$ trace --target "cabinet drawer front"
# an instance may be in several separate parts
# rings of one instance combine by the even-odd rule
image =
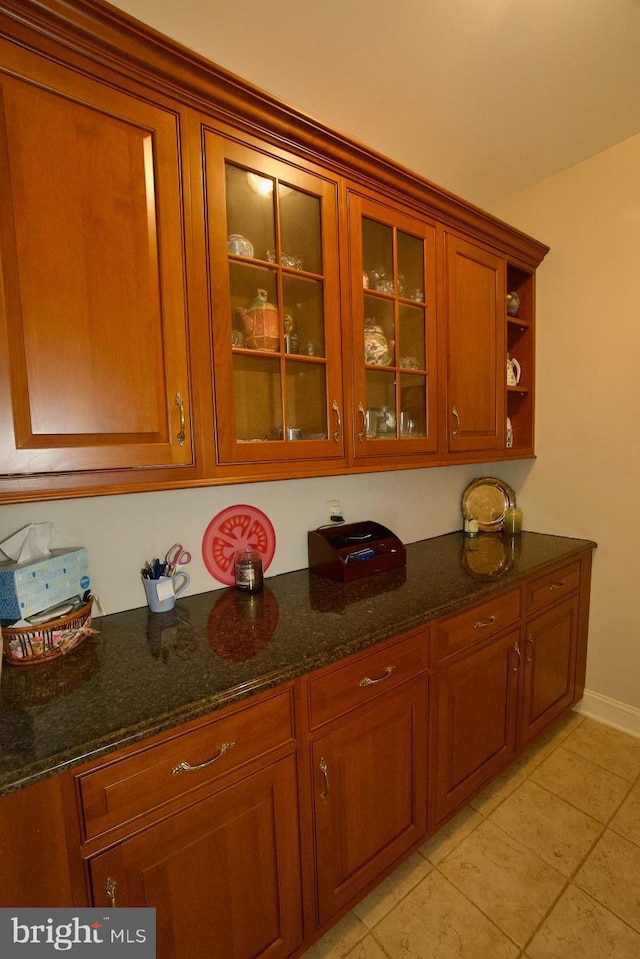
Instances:
[[[535,580],[527,586],[527,612],[531,613],[553,603],[578,589],[580,581],[580,563],[578,562],[551,572]]]
[[[291,700],[289,690],[220,718],[194,730],[181,734],[96,770],[78,776],[86,837],[91,838],[212,781],[292,739],[293,731]]]
[[[397,643],[385,645],[383,649],[359,656],[338,669],[309,678],[309,690],[310,727],[314,728],[390,690],[428,668],[428,632],[422,631]]]
[[[514,590],[477,605],[468,610],[437,623],[434,628],[438,661],[475,644],[518,622],[521,612],[521,590]]]

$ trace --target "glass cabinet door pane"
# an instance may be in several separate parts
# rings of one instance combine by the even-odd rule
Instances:
[[[237,255],[267,260],[266,250],[275,248],[274,180],[227,162],[225,169],[226,203],[227,214],[228,252]]]
[[[366,430],[368,438],[387,439],[395,439],[397,434],[396,397],[396,381],[394,372],[373,371],[369,369],[366,373]]]
[[[400,412],[399,433],[401,438],[424,437],[429,433],[427,394],[427,377],[420,374],[403,373],[400,377]]]
[[[427,370],[427,361],[425,337],[425,310],[421,307],[408,306],[403,304],[399,309],[398,353],[400,368]]]
[[[300,361],[288,360],[286,364],[286,424],[285,439],[292,440],[327,439],[327,412],[326,369],[325,364]]]
[[[363,281],[367,287],[378,292],[389,293],[394,293],[394,271],[393,228],[371,219],[364,217],[362,223],[363,265]]]
[[[411,235],[399,230],[397,234],[398,291],[399,295],[422,303],[425,298],[424,259],[424,241],[420,238]]]
[[[366,295],[364,299],[364,360],[367,365],[386,366],[394,365],[395,360],[395,329],[394,306],[393,302],[385,299]]]
[[[321,233],[321,207],[319,198],[281,183],[278,188],[281,244],[279,259],[283,266],[319,274],[323,273]]]
[[[325,357],[324,289],[321,281],[287,275],[283,275],[282,283],[283,287],[285,349],[286,353],[320,357]]]
[[[229,266],[232,318],[232,346],[273,352],[281,349],[279,310],[279,301],[276,276],[274,272],[257,266],[246,265],[238,261],[230,260]]]
[[[235,405],[236,439],[243,442],[250,442],[281,439],[283,422],[280,359],[238,353],[233,356],[233,380]]]

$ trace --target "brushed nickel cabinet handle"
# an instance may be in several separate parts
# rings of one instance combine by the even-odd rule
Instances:
[[[364,441],[366,433],[366,415],[365,410],[362,403],[359,403],[357,410],[362,417],[363,422],[362,429],[358,434],[358,438],[360,442]]]
[[[338,404],[335,399],[332,404],[332,410],[336,413],[337,421],[337,428],[333,434],[333,438],[336,443],[338,442],[341,434],[342,426],[340,409]]]
[[[486,628],[494,623],[496,619],[495,615],[492,615],[487,618],[483,620],[478,621],[475,623],[473,628],[476,629]]]
[[[396,668],[395,666],[391,665],[386,667],[382,676],[375,678],[364,677],[359,683],[359,687],[365,687],[377,684],[386,680]]]
[[[329,779],[328,774],[328,765],[325,759],[321,756],[319,763],[319,767],[323,775],[324,779],[325,787],[320,797],[323,802],[327,802],[326,801],[329,795],[330,789]]]
[[[185,421],[184,402],[180,392],[177,392],[175,398],[175,403],[180,412],[180,428],[177,437],[178,445],[182,447],[185,442]]]
[[[451,413],[456,419],[456,427],[451,434],[453,439],[457,439],[460,428],[460,416],[455,405],[452,408]]]
[[[565,584],[565,582],[563,581],[559,581],[554,583],[549,586],[549,591],[551,591],[564,588]]]
[[[117,904],[116,899],[117,883],[112,877],[108,877],[106,882],[105,891],[106,896],[109,902],[111,908],[116,908]]]
[[[520,646],[518,641],[516,641],[513,647],[513,649],[516,654],[517,658],[517,662],[513,669],[514,673],[518,673],[520,668],[521,660],[521,653]]]
[[[210,766],[217,761],[231,748],[236,745],[235,742],[224,742],[221,746],[217,754],[212,759],[196,765],[192,765],[185,761],[182,762],[172,770],[172,775],[180,774],[186,772],[202,770]]]
[[[532,664],[535,654],[535,645],[534,640],[532,634],[528,634],[526,641],[527,653],[525,658],[527,664]]]

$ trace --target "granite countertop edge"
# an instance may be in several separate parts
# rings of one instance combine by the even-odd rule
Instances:
[[[396,616],[393,620],[373,629],[364,626],[349,637],[290,660],[273,669],[259,670],[249,679],[205,695],[196,695],[192,699],[148,717],[88,737],[81,747],[75,744],[30,761],[17,762],[14,768],[0,769],[0,796],[16,791],[67,770],[93,762],[114,752],[204,717],[225,707],[274,688],[392,638],[426,626],[431,622],[521,585],[526,580],[564,562],[571,562],[597,546],[594,541],[567,537],[557,537],[550,534],[531,534],[563,543],[562,551],[520,570],[516,569],[501,578],[474,581],[456,598],[448,597],[440,601],[425,601],[421,608]],[[287,581],[304,575],[320,581],[316,575],[305,570],[280,575],[272,580],[265,579],[265,585],[278,580],[280,604],[287,591]],[[323,580],[320,589],[340,590],[343,585]],[[115,622],[128,614],[120,613],[104,618]],[[8,665],[4,671],[25,671]],[[448,534],[432,541],[443,540],[458,534]],[[410,544],[407,548],[410,562],[411,547],[421,544]],[[376,608],[376,598],[366,604]],[[100,643],[93,636],[87,643]]]

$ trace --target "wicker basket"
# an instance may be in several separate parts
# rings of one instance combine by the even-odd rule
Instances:
[[[63,655],[76,647],[89,635],[95,632],[91,627],[91,617],[93,597],[85,605],[67,615],[38,626],[2,627],[2,640],[6,662],[18,665],[30,665],[49,661]]]

